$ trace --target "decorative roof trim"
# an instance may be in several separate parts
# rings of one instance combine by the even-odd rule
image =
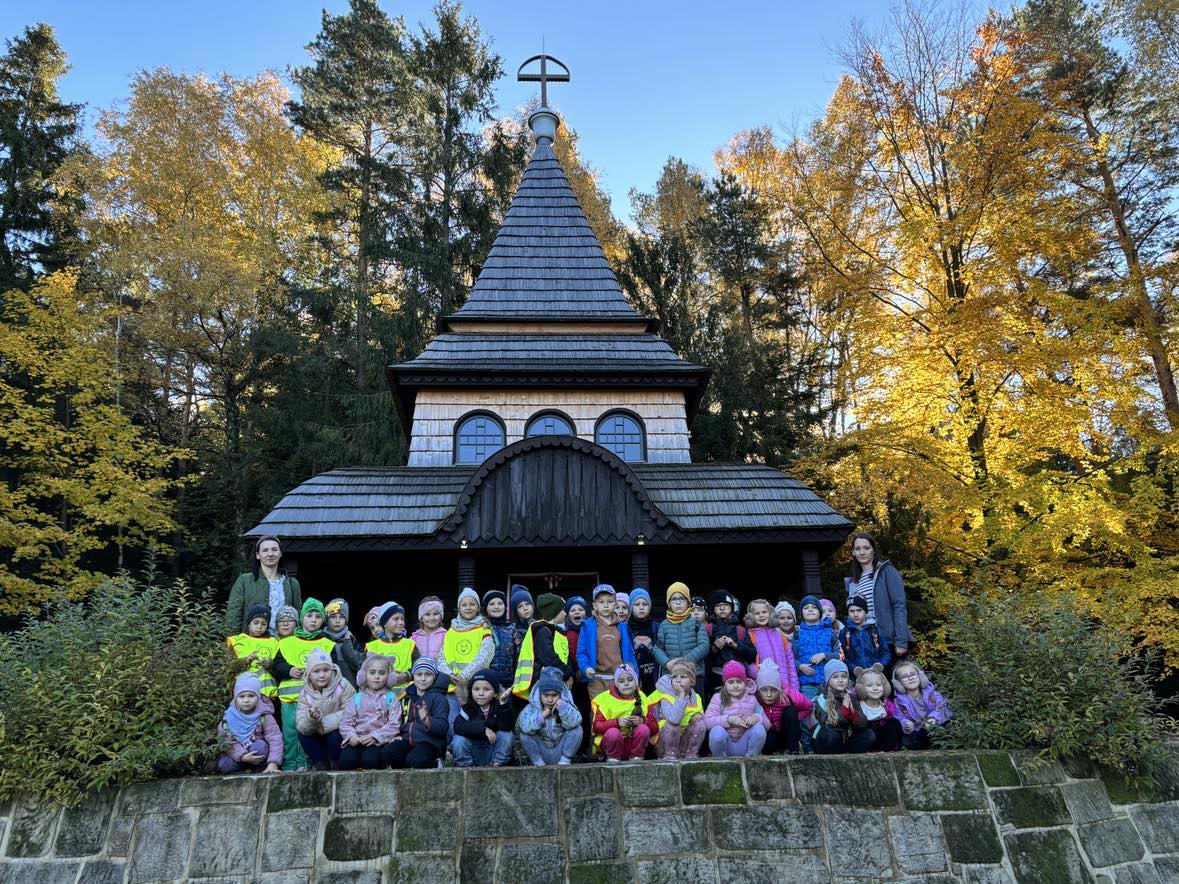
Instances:
[[[501,449],[485,461],[470,478],[460,495],[453,514],[444,520],[437,533],[453,533],[462,525],[471,502],[486,478],[495,470],[508,461],[536,450],[551,448],[567,448],[598,459],[622,476],[650,518],[661,528],[679,528],[649,497],[640,479],[629,465],[606,448],[576,436],[528,436]]]

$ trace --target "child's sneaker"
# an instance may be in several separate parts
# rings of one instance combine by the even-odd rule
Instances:
[[[559,759],[558,765],[571,765],[572,763],[571,759],[563,756]]]

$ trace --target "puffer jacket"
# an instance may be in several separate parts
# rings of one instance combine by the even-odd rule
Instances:
[[[785,688],[795,691],[799,688],[797,667],[791,644],[779,629],[771,627],[754,627],[748,631],[757,652],[757,662],[748,667],[751,677],[756,678],[759,668],[759,663],[772,659],[778,667]]]
[[[296,717],[296,725],[298,732],[307,735],[325,734],[338,730],[346,706],[351,704],[356,691],[343,677],[338,666],[333,663],[331,679],[326,687],[321,691],[314,689],[306,680],[297,702]],[[310,713],[313,708],[319,710],[321,716],[318,720],[311,717]]]
[[[355,694],[352,701],[346,705],[339,726],[340,736],[346,740],[359,736],[374,736],[381,744],[391,742],[399,734],[401,722],[401,704],[393,692],[388,690],[375,692],[365,687]]]
[[[426,744],[434,745],[440,755],[444,755],[449,739],[449,726],[448,721],[449,705],[447,693],[450,683],[450,678],[440,672],[431,687],[419,695],[416,684],[411,683],[405,693],[403,700],[403,718],[401,726],[402,737],[409,741],[411,745]],[[416,710],[420,707],[425,708],[427,715],[427,724],[423,724]]]
[[[510,684],[514,681],[515,671],[517,663],[517,652],[514,642],[514,627],[510,621],[490,624],[495,648],[492,658],[487,667],[493,670],[499,675],[501,684]]]
[[[556,748],[567,732],[575,730],[582,732],[582,717],[574,702],[570,688],[563,684],[560,701],[557,706],[556,714],[547,718],[542,716],[539,685],[539,679],[531,688],[528,705],[517,716],[517,729],[519,733],[536,736],[547,748]]]
[[[681,656],[696,663],[698,677],[704,673],[704,663],[709,651],[709,635],[704,625],[698,622],[692,616],[683,622],[678,624],[665,620],[660,624],[653,653],[662,673],[666,674],[666,663]]]
[[[825,620],[817,624],[800,623],[798,630],[798,636],[792,650],[798,667],[808,663],[818,653],[825,654],[828,660],[839,658],[838,643],[830,622]],[[807,675],[799,671],[799,685],[825,685],[824,662],[814,666],[815,675]]]
[[[839,633],[838,640],[841,657],[852,672],[858,667],[868,669],[878,662],[886,668],[891,658],[887,643],[882,640],[875,625],[867,623],[860,627],[849,621]]]
[[[282,765],[284,743],[281,730],[272,715],[263,713],[260,718],[248,742],[242,743],[234,739],[223,719],[218,726],[218,736],[224,751],[235,763],[241,764],[243,756],[249,752],[251,742],[261,740],[267,744],[266,764]]]
[[[769,731],[770,722],[750,685],[750,689],[741,699],[730,702],[727,706],[723,704],[724,694],[723,689],[713,695],[705,713],[705,722],[710,731],[717,726],[723,727],[732,741],[740,739],[749,728],[728,723],[729,716],[741,716],[758,715],[761,724]]]

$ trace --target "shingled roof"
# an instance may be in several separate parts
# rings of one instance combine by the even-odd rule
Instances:
[[[653,334],[597,334],[593,335],[444,333],[435,337],[418,357],[397,367],[401,372],[440,368],[459,371],[544,373],[577,371],[589,373],[643,372],[700,374],[704,368],[681,359],[666,341]]]
[[[464,320],[537,320],[554,321],[637,320],[641,319],[627,302],[621,288],[548,140],[539,139],[488,257],[465,304],[452,317]]]
[[[454,510],[464,486],[478,467],[402,468],[357,467],[333,470],[310,479],[289,492],[259,525],[248,531],[247,536],[278,535],[288,542],[334,538],[341,540],[382,538],[429,539]],[[742,464],[635,464],[631,467],[651,499],[690,539],[693,532],[739,532],[751,539],[758,533],[777,536],[782,532],[846,532],[852,525],[803,484],[771,467]]]

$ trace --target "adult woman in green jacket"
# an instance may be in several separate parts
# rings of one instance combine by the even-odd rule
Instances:
[[[259,539],[255,546],[255,561],[252,571],[241,574],[233,584],[227,605],[226,624],[227,636],[247,631],[246,614],[254,604],[267,605],[272,611],[270,629],[274,635],[274,618],[279,608],[287,604],[299,611],[302,605],[301,589],[298,581],[280,568],[282,554],[280,542],[276,537],[267,536]]]

